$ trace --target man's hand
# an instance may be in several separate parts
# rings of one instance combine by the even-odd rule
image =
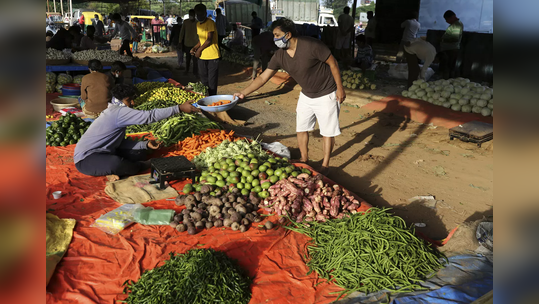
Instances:
[[[192,100],[180,105],[179,104],[179,108],[181,112],[190,114],[188,113],[200,112],[200,109],[197,108],[192,105],[191,103],[195,101],[193,100]]]
[[[346,94],[343,87],[339,88],[338,88],[336,92],[336,97],[339,103],[342,104],[346,98]]]
[[[236,97],[240,99],[240,101],[244,99],[245,97],[246,96],[242,93],[234,93],[233,96],[234,100]]]
[[[147,145],[149,149],[156,150],[160,148],[161,144],[162,143],[158,143],[154,140],[150,140],[152,141],[148,141]]]
[[[192,55],[195,55],[196,50],[194,49],[196,48],[192,48],[190,51],[191,56]]]
[[[195,53],[196,54],[194,54],[196,58],[200,58],[202,53],[202,48],[198,48]]]

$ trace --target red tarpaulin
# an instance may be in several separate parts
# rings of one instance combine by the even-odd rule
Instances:
[[[191,236],[185,232],[181,233],[168,226],[145,226],[137,224],[128,227],[117,235],[109,235],[96,228],[89,227],[99,216],[120,206],[104,193],[106,178],[85,176],[77,171],[73,163],[74,144],[66,147],[47,147],[46,177],[46,197],[47,211],[63,218],[72,218],[77,220],[71,244],[62,261],[58,264],[56,271],[47,287],[47,303],[112,303],[116,300],[125,298],[122,285],[128,279],[137,280],[143,271],[154,268],[169,258],[169,252],[183,253],[194,248],[213,248],[224,252],[230,257],[238,260],[240,265],[245,268],[253,279],[251,303],[330,303],[338,297],[329,293],[341,290],[333,284],[320,283],[315,273],[307,276],[308,269],[302,258],[308,237],[280,228],[267,231],[258,228],[255,224],[245,233],[222,228],[212,228]],[[159,200],[144,205],[159,209],[169,209],[182,210],[173,201]],[[63,196],[57,200],[52,199],[52,191],[63,191]],[[171,185],[176,189],[181,189],[186,182],[176,182]],[[366,210],[371,206],[363,201],[360,210]],[[274,216],[269,218],[275,223],[278,217]]]

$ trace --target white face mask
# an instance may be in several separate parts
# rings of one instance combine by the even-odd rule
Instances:
[[[274,42],[277,47],[281,49],[285,49],[289,47],[290,42],[286,38],[287,33],[286,33],[280,38],[274,38]]]

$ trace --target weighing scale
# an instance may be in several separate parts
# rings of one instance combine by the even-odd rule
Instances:
[[[493,124],[477,121],[472,121],[452,128],[449,131],[450,140],[457,138],[465,142],[469,142],[476,143],[479,148],[482,143],[489,141],[493,139]]]
[[[165,182],[169,181],[178,180],[184,178],[190,178],[194,183],[196,175],[195,165],[189,161],[186,157],[182,156],[177,156],[173,157],[157,158],[150,160],[151,166],[151,174],[150,179],[154,179],[149,182],[152,184],[160,184],[156,187],[159,189],[165,189]]]

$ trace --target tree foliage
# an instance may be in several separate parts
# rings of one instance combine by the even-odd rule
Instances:
[[[356,16],[359,16],[359,13],[364,12],[373,11],[373,12],[375,11],[376,3],[373,1],[368,5],[361,6],[356,8]]]

